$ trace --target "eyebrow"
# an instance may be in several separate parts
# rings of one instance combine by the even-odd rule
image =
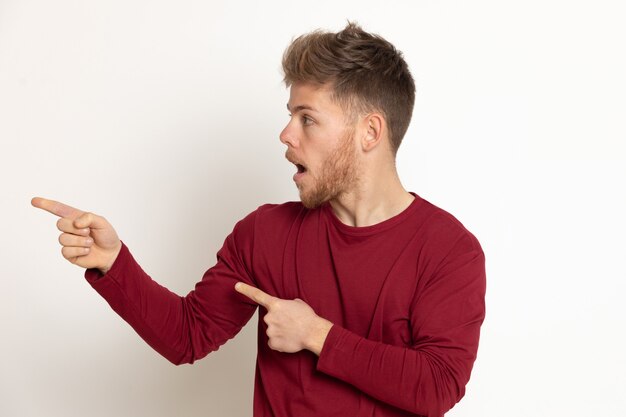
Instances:
[[[318,111],[314,108],[310,106],[306,105],[301,105],[297,106],[293,109],[290,108],[289,103],[287,103],[286,108],[287,106],[287,110],[291,112],[296,113],[302,110],[309,110],[317,112]]]

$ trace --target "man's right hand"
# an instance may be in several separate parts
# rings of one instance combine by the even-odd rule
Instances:
[[[70,262],[84,268],[97,268],[104,274],[111,268],[121,249],[122,245],[115,230],[105,218],[89,212],[85,212],[56,201],[35,197],[30,201],[33,206],[47,211],[59,217],[57,227],[62,233],[59,237],[59,241],[62,246],[62,255]]]

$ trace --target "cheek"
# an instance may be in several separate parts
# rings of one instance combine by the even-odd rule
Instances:
[[[339,150],[340,140],[332,139],[338,136],[336,132],[325,134],[313,131],[314,127],[304,135],[301,145],[302,155],[307,164],[307,169],[316,175],[319,175],[322,168]]]
[[[325,163],[328,159],[328,155],[319,153],[312,155],[309,161],[308,170],[315,176],[319,176],[323,170]]]

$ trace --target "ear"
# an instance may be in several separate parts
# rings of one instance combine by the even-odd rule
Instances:
[[[370,113],[363,120],[364,134],[361,141],[361,146],[364,152],[369,152],[381,144],[383,137],[383,132],[386,131],[386,123],[384,117],[378,113]]]

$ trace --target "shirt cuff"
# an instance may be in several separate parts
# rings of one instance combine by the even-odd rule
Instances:
[[[333,324],[326,338],[318,359],[316,369],[331,376],[338,377],[345,376],[346,368],[350,368],[351,360],[354,356],[357,345],[362,338],[337,324]]]
[[[124,270],[125,267],[131,257],[130,252],[126,245],[121,240],[121,249],[112,266],[106,274],[102,274],[99,269],[95,268],[86,269],[84,275],[89,284],[95,287],[104,282],[101,281],[107,281],[113,279],[119,275],[120,271]]]

